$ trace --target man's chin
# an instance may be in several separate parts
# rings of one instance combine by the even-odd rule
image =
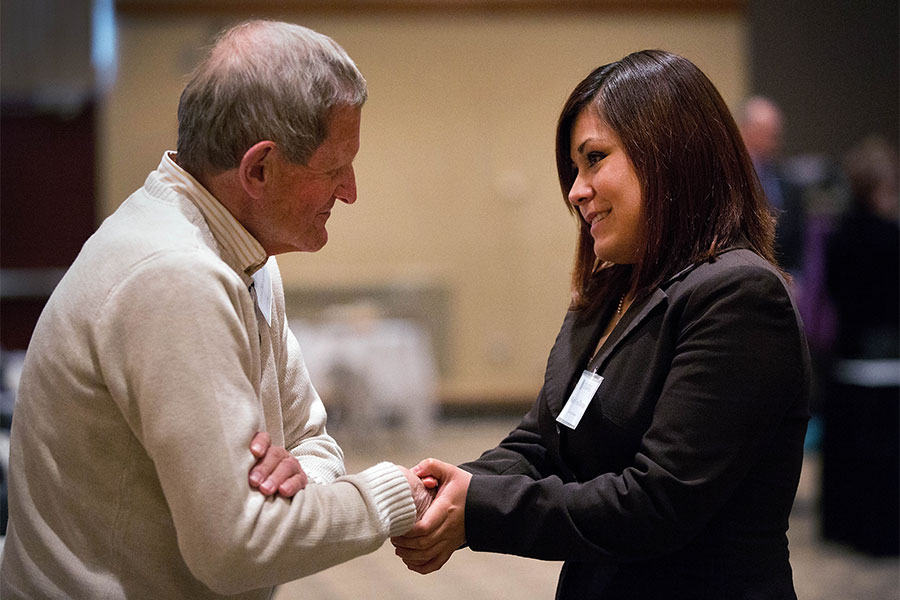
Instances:
[[[293,243],[287,243],[275,248],[266,247],[266,250],[269,255],[275,255],[293,252],[316,252],[320,250],[326,245],[328,238],[327,233],[324,233],[316,239],[306,239],[298,240]]]
[[[313,240],[308,243],[302,251],[309,252],[316,252],[322,249],[326,244],[328,240],[328,236],[327,231],[322,230],[322,233],[317,240]]]

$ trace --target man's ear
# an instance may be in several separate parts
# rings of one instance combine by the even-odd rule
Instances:
[[[257,143],[245,152],[238,167],[238,176],[242,188],[251,198],[258,200],[263,196],[267,180],[271,177],[276,151],[276,144],[271,141],[262,141]]]

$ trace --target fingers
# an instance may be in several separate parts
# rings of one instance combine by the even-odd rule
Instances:
[[[257,432],[251,440],[250,447],[251,452],[256,459],[260,458],[264,456],[271,443],[270,438],[267,432]]]
[[[403,536],[399,536],[391,539],[391,543],[395,548],[395,553],[402,558],[420,561],[425,561],[430,560],[447,547],[446,541],[439,536],[421,537],[412,538]]]
[[[280,460],[271,473],[259,486],[259,490],[266,495],[270,495],[277,492],[286,497],[291,497],[306,486],[307,480],[306,476],[296,459],[285,451],[286,456],[282,456]]]
[[[447,513],[439,507],[435,507],[431,510],[427,511],[423,517],[408,531],[402,536],[397,536],[391,539],[392,543],[398,547],[404,547],[414,549],[419,549],[427,547],[434,544],[433,538],[445,521],[447,517]]]
[[[442,553],[431,560],[424,563],[412,562],[404,561],[408,569],[423,575],[437,571],[447,562],[452,555],[452,551]]]
[[[403,560],[408,565],[424,566],[445,553],[447,549],[445,545],[439,542],[438,544],[418,549],[401,546],[395,544],[395,554]]]
[[[251,487],[257,489],[266,496],[278,493],[286,497],[291,497],[304,488],[308,482],[308,478],[297,460],[285,449],[279,446],[269,446],[269,436],[264,433],[258,433],[251,442],[251,451],[255,456],[260,447],[265,447],[264,453],[257,461],[249,473],[249,483]]]
[[[405,535],[391,538],[396,553],[407,565],[410,570],[424,574],[438,570],[445,564],[454,551],[465,543],[465,502],[472,475],[452,465],[433,459],[426,459],[413,468],[411,473],[423,477],[432,477],[439,485],[435,490],[435,495],[427,512]]]
[[[282,448],[269,446],[264,455],[259,459],[251,470],[249,476],[249,480],[251,487],[258,488],[269,478],[284,457],[285,450]]]
[[[456,549],[444,546],[417,551],[401,548],[395,548],[395,554],[400,557],[410,570],[422,574],[430,573],[438,570],[445,564]]]
[[[416,475],[423,479],[430,476],[439,481],[452,471],[453,466],[433,458],[428,458],[423,460],[410,470]]]
[[[292,476],[282,483],[278,488],[278,492],[281,496],[288,497],[292,497],[297,494],[300,490],[304,489],[308,483],[308,479],[305,473],[301,469],[300,473]]]

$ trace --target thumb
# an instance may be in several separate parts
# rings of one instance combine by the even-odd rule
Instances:
[[[433,477],[439,481],[444,478],[447,471],[448,464],[433,458],[428,458],[423,460],[410,470],[421,479],[429,476]]]

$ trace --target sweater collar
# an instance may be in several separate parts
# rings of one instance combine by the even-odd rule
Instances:
[[[191,175],[175,162],[176,152],[165,152],[157,170],[160,182],[187,198],[199,209],[217,243],[237,260],[237,265],[246,275],[251,276],[265,264],[268,258],[263,247],[223,205]]]

